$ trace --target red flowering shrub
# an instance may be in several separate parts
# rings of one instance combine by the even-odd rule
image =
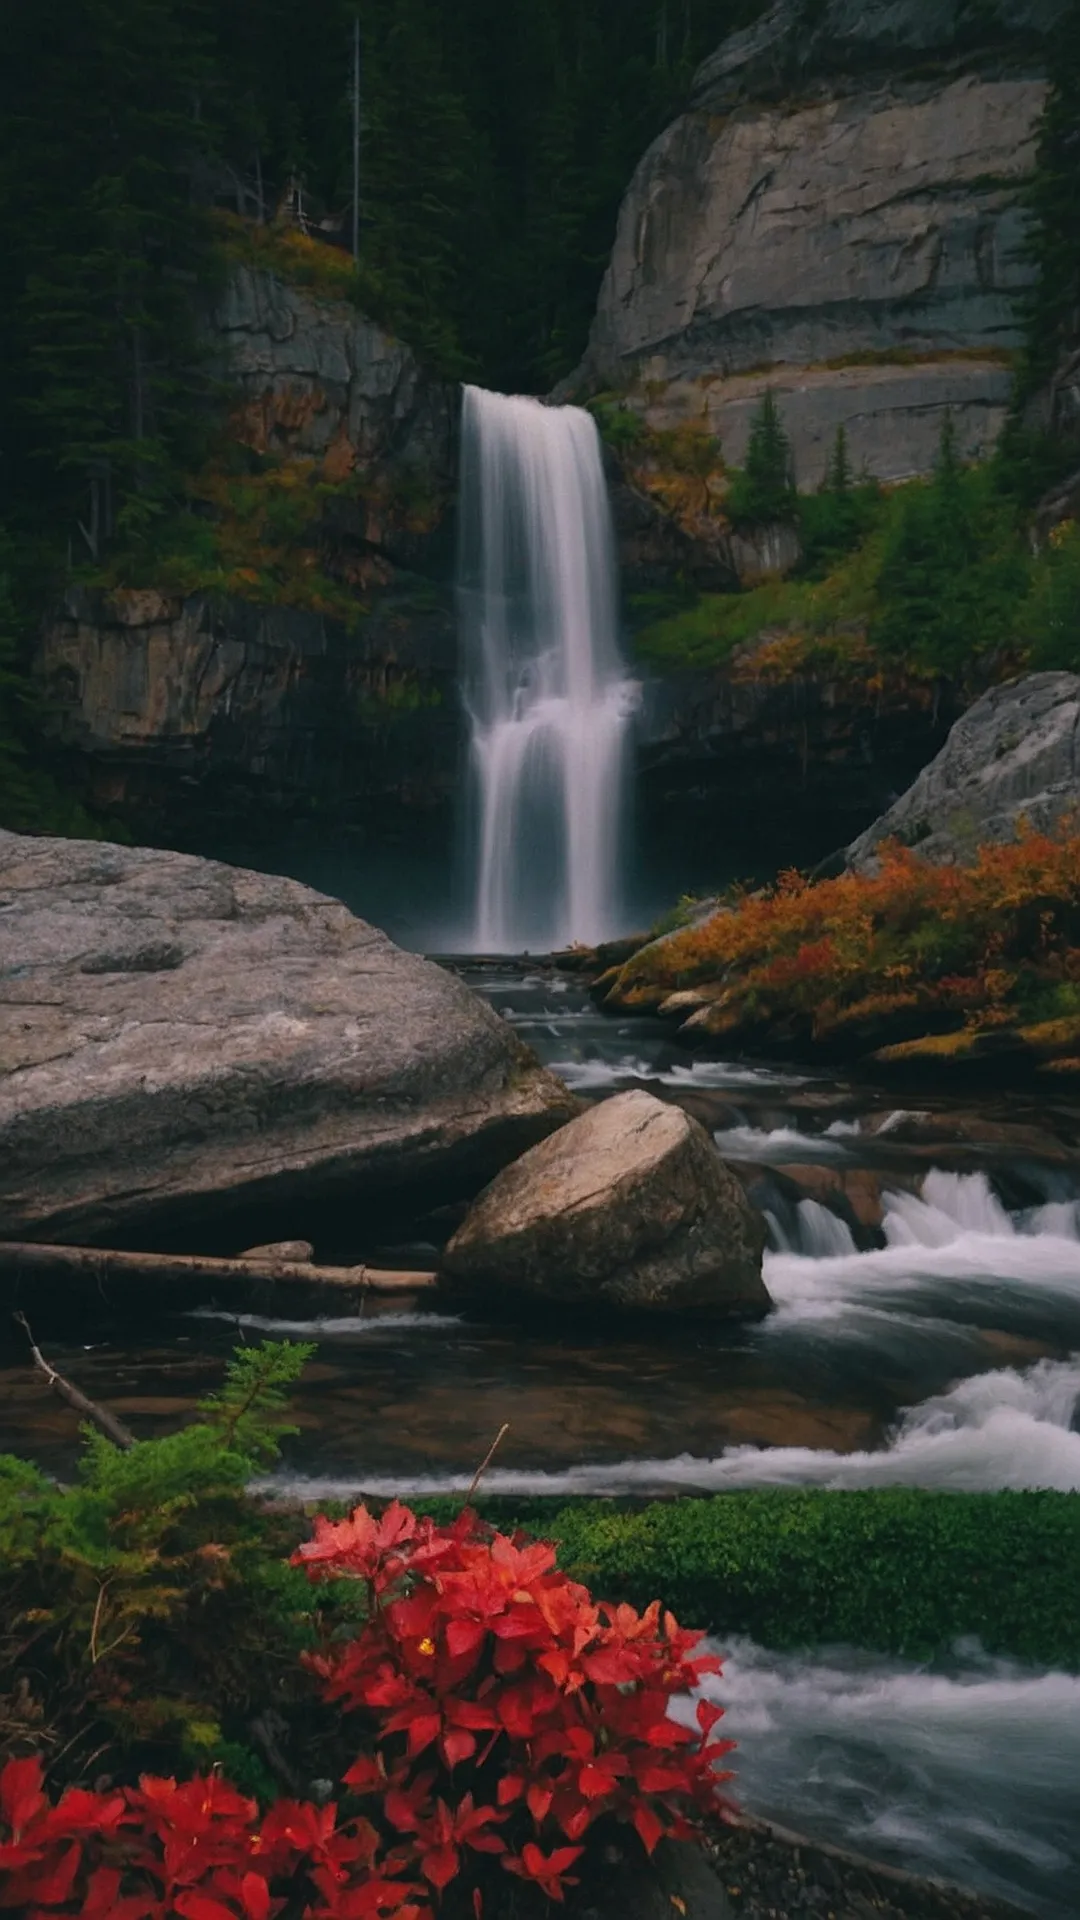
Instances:
[[[875,873],[849,872],[819,882],[784,873],[773,887],[736,897],[731,907],[646,946],[623,966],[609,988],[605,1005],[651,1011],[679,988],[709,988],[708,1002],[696,1024],[701,1031],[736,1044],[825,1045],[841,1053],[901,1059],[927,1035],[988,1036],[995,1047],[1008,1026],[1037,1059],[1061,1055],[1080,1067],[1080,968],[1080,835],[1060,838],[1028,832],[1012,844],[983,846],[969,865],[934,865],[896,842],[878,847]]]
[[[256,1805],[215,1775],[178,1786],[174,1780],[144,1777],[137,1789],[96,1792],[71,1789],[52,1807],[43,1791],[40,1760],[11,1760],[0,1773],[0,1910],[31,1920],[67,1915],[87,1920],[275,1920],[286,1912],[312,1920],[415,1920],[426,1912],[424,1890],[401,1879],[403,1858],[380,1854],[379,1836],[365,1819],[338,1824],[337,1807],[279,1801],[260,1822]]]
[[[344,1522],[317,1519],[315,1538],[294,1556],[315,1577],[348,1575],[367,1583],[371,1614],[363,1632],[344,1647],[311,1659],[329,1698],[365,1716],[365,1753],[344,1778],[356,1793],[379,1796],[386,1823],[404,1837],[409,1863],[439,1890],[460,1871],[466,1850],[500,1856],[502,1865],[559,1899],[587,1831],[601,1815],[632,1823],[649,1853],[663,1834],[687,1835],[694,1817],[721,1805],[716,1762],[734,1743],[709,1738],[721,1710],[701,1702],[697,1734],[668,1718],[669,1701],[720,1668],[716,1658],[692,1654],[702,1636],[685,1632],[656,1602],[641,1616],[630,1606],[604,1607],[556,1567],[554,1547],[495,1534],[470,1511],[443,1528],[395,1503],[379,1521],[362,1505]]]
[[[702,1702],[696,1733],[667,1717],[670,1700],[719,1668],[656,1602],[641,1616],[631,1606],[602,1606],[556,1568],[554,1547],[496,1534],[469,1511],[442,1528],[395,1503],[379,1521],[362,1506],[345,1522],[316,1521],[316,1537],[293,1557],[314,1578],[342,1575],[366,1582],[370,1613],[358,1637],[308,1660],[329,1699],[364,1715],[364,1751],[344,1777],[345,1786],[373,1803],[373,1818],[339,1818],[338,1807],[278,1800],[266,1814],[217,1774],[185,1783],[143,1776],[137,1788],[66,1791],[55,1806],[45,1796],[40,1759],[12,1760],[0,1771],[0,1911],[28,1920],[80,1915],[82,1920],[430,1920],[430,1901],[464,1871],[470,1855],[492,1855],[508,1870],[560,1901],[593,1822],[608,1815],[633,1825],[649,1853],[663,1834],[691,1834],[694,1818],[722,1806],[716,1763],[733,1745],[710,1737],[721,1710]]]

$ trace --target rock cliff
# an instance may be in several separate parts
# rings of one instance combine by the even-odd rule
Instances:
[[[928,470],[946,408],[952,413],[965,456],[990,449],[1009,401],[1009,357],[1020,342],[1015,300],[1029,282],[1022,195],[1046,88],[1049,39],[1064,0],[875,0],[780,0],[755,26],[728,39],[697,74],[689,106],[645,154],[625,199],[580,385],[629,389],[632,402],[659,431],[692,419],[718,435],[729,462],[743,459],[751,416],[764,388],[773,387],[794,445],[799,485],[816,486],[840,424],[846,428],[852,460],[887,481]]]
[[[968,862],[983,844],[1013,841],[1023,832],[1076,832],[1080,804],[1080,677],[1067,671],[1032,674],[989,690],[955,723],[943,748],[906,791],[847,850],[847,864],[854,869],[873,869],[879,844],[893,838],[916,848],[923,859],[948,862]]]
[[[46,621],[36,663],[54,742],[72,755],[90,800],[139,834],[197,848],[221,845],[223,828],[247,837],[332,806],[336,823],[378,827],[379,808],[437,811],[449,796],[457,769],[456,644],[451,591],[457,390],[425,375],[410,350],[344,303],[319,299],[268,272],[235,262],[205,326],[213,366],[232,394],[229,442],[258,471],[273,471],[309,518],[301,536],[291,529],[282,538],[298,580],[276,597],[259,587],[241,536],[226,585],[189,593],[72,589]],[[324,574],[337,594],[333,617],[305,587],[301,561]],[[211,493],[206,509],[221,516],[222,502]]]

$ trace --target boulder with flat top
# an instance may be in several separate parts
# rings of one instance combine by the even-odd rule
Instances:
[[[578,1104],[493,1011],[456,976],[397,946],[338,902],[296,882],[178,853],[54,838],[28,838],[0,831],[0,1238],[213,1252],[312,1235],[322,1245],[335,1208],[359,1246],[377,1206],[469,1197],[517,1154],[575,1113]]]
[[[772,1305],[762,1277],[763,1221],[747,1200],[740,1182],[721,1160],[703,1126],[680,1109],[638,1089],[603,1102],[560,1129],[504,1170],[477,1200],[446,1249],[443,1270],[459,1287],[496,1305],[532,1302],[582,1309],[610,1308],[654,1314],[694,1313],[714,1317],[761,1318]]]

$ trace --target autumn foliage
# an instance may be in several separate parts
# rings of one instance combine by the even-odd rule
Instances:
[[[314,1579],[345,1578],[365,1583],[369,1612],[360,1633],[307,1658],[325,1696],[356,1717],[358,1756],[344,1777],[348,1807],[279,1801],[265,1813],[216,1774],[183,1784],[144,1776],[136,1789],[68,1790],[54,1806],[46,1796],[40,1759],[13,1760],[0,1775],[0,1910],[27,1916],[76,1915],[97,1920],[420,1920],[454,1880],[474,1888],[481,1857],[561,1901],[597,1820],[614,1818],[634,1828],[649,1853],[664,1834],[688,1837],[702,1817],[723,1807],[718,1764],[732,1743],[711,1738],[720,1709],[700,1702],[695,1732],[668,1717],[669,1703],[719,1667],[657,1602],[640,1615],[630,1606],[605,1607],[557,1569],[552,1546],[494,1532],[469,1511],[443,1528],[395,1503],[379,1520],[361,1506],[347,1521],[317,1520],[314,1538],[294,1556]]]
[[[1027,833],[1014,844],[982,847],[970,865],[935,865],[895,842],[880,849],[880,871],[815,882],[789,872],[770,889],[742,894],[714,916],[645,949],[621,970],[609,996],[611,1006],[651,1008],[679,989],[702,988],[707,1005],[696,1025],[712,1035],[789,1045],[816,1043],[854,1054],[922,1045],[929,1034],[940,1054],[1011,1038],[1041,1056],[1067,1058],[1080,1051],[1080,840]]]

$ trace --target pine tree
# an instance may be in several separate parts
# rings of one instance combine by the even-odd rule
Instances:
[[[849,456],[846,429],[841,423],[837,429],[833,449],[827,464],[821,491],[843,497],[851,491],[854,479]]]
[[[878,610],[870,631],[876,647],[921,669],[961,675],[981,656],[985,657],[1014,639],[1030,575],[1014,513],[995,488],[992,472],[965,468],[960,461],[954,422],[945,415],[932,480],[908,487],[897,501],[886,541],[877,589]]]
[[[1061,354],[1080,343],[1080,0],[1071,0],[1054,33],[1051,87],[1041,123],[1035,166],[1029,197],[1034,221],[1031,251],[1037,271],[1036,284],[1028,302],[1026,363],[1021,382],[1028,392],[1050,377]]]
[[[0,105],[0,136],[9,159],[0,183],[0,214],[5,232],[4,292],[12,365],[0,397],[0,439],[8,459],[1,480],[13,519],[29,504],[94,558],[126,512],[145,525],[168,486],[195,418],[199,378],[191,317],[191,288],[207,262],[199,215],[190,202],[189,170],[202,142],[200,101],[208,70],[196,9],[166,0],[42,0],[41,6],[19,10],[8,36]]]
[[[795,484],[792,451],[773,391],[767,388],[752,420],[744,469],[733,479],[727,502],[729,515],[734,525],[758,526],[792,522],[798,517],[798,497]]]

